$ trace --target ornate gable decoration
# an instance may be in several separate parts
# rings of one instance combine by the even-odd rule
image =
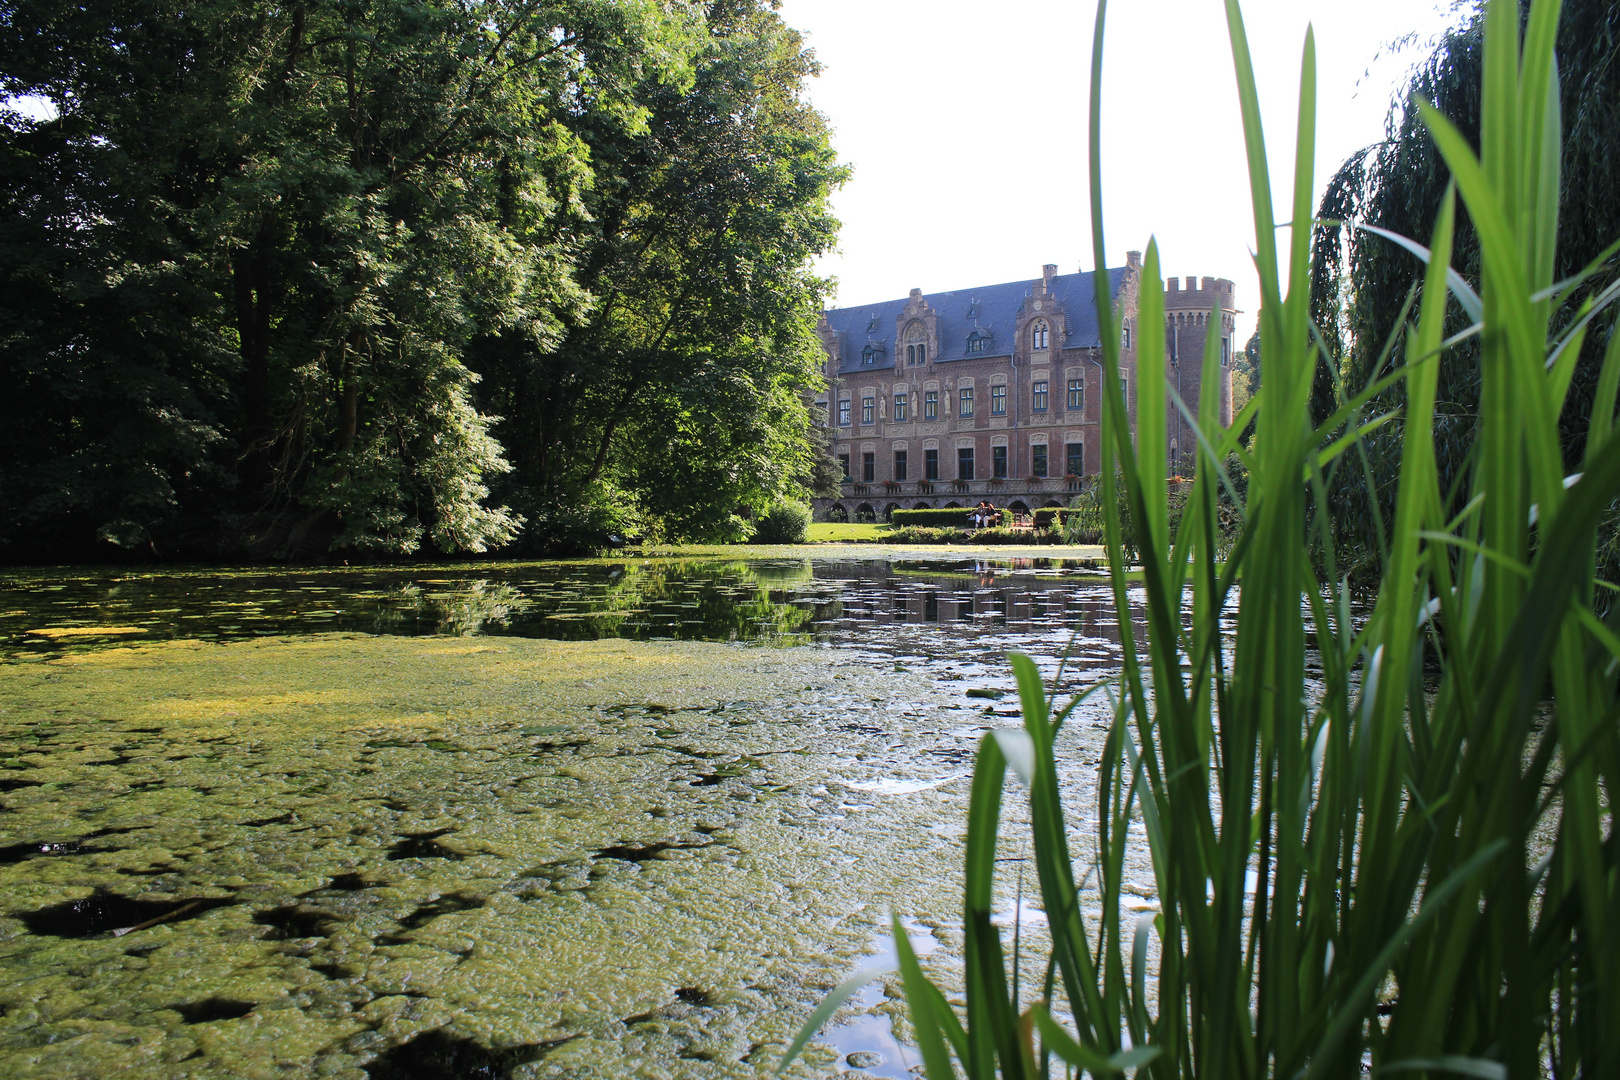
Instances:
[[[897,349],[895,367],[922,367],[939,358],[938,314],[924,299],[920,290],[914,288],[896,319],[896,335]]]

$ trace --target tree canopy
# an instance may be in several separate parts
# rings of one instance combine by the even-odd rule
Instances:
[[[1431,101],[1478,148],[1480,131],[1483,16],[1477,10],[1440,39],[1411,75],[1404,105],[1392,112],[1386,139],[1351,156],[1329,182],[1317,213],[1320,219],[1371,224],[1428,243],[1450,176],[1419,117],[1416,101]],[[1563,135],[1562,186],[1555,278],[1561,280],[1581,270],[1620,237],[1620,163],[1611,149],[1620,135],[1620,8],[1600,0],[1564,0],[1557,41]],[[1315,234],[1311,309],[1345,388],[1358,389],[1391,370],[1403,352],[1398,342],[1419,298],[1422,264],[1384,236],[1346,226],[1319,226]],[[1340,464],[1330,511],[1351,554],[1375,563],[1399,468],[1400,424],[1392,424],[1368,436],[1366,455]],[[1434,428],[1441,479],[1449,486],[1468,471],[1477,422],[1480,380],[1478,342],[1465,342],[1447,352],[1441,362]],[[1570,386],[1562,427],[1568,472],[1578,467],[1607,333],[1589,333]],[[1479,282],[1479,246],[1465,212],[1459,208],[1453,264],[1467,279]],[[1323,365],[1313,396],[1313,411],[1324,420],[1334,406],[1333,369]],[[1405,392],[1398,382],[1375,403],[1374,412],[1400,407]],[[1453,306],[1447,333],[1466,329],[1466,317]]]
[[[305,2],[0,0],[0,95],[47,99],[55,114],[33,120],[13,109],[0,122],[0,355],[11,391],[0,403],[0,557],[82,557],[109,546],[174,555],[557,549],[627,527],[704,539],[736,535],[744,512],[800,489],[813,470],[803,390],[815,376],[813,322],[823,286],[808,266],[836,237],[827,196],[842,179],[823,121],[801,98],[815,62],[766,1],[544,0],[309,0]]]

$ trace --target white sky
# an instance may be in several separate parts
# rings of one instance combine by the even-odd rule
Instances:
[[[825,70],[810,86],[809,99],[830,118],[838,158],[853,166],[853,178],[833,199],[842,227],[839,252],[821,259],[818,270],[837,279],[835,307],[902,297],[914,286],[926,293],[1038,277],[1043,263],[1057,263],[1061,274],[1092,267],[1086,153],[1090,45],[1095,7],[1084,0],[782,0],[781,17],[804,34]],[[1237,282],[1240,343],[1252,329],[1257,288],[1250,252],[1255,244],[1237,99],[1222,0],[1114,0],[1106,28],[1103,134],[1105,229],[1110,266],[1157,235],[1164,274],[1227,277]],[[1315,27],[1318,76],[1317,196],[1347,155],[1381,137],[1391,100],[1441,29],[1460,18],[1450,0],[1245,0],[1244,15],[1256,69],[1279,221],[1288,221],[1301,52],[1307,23]],[[1417,43],[1392,53],[1389,45],[1413,32]]]

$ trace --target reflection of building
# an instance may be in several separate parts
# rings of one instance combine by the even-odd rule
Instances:
[[[814,500],[817,518],[883,517],[896,508],[948,507],[985,501],[1016,510],[1064,504],[1099,468],[1102,358],[1092,273],[1060,275],[1048,264],[1039,280],[974,288],[926,297],[916,288],[907,299],[826,311],[817,329],[827,353],[827,398],[818,401],[833,433],[833,451],[847,475],[840,497]],[[1198,410],[1203,350],[1213,307],[1219,303],[1221,420],[1231,422],[1230,364],[1234,346],[1233,282],[1205,277],[1200,287],[1170,279],[1166,290],[1168,382],[1191,410]],[[1139,253],[1131,252],[1125,266],[1105,271],[1122,327],[1121,377],[1134,426]],[[1168,424],[1171,462],[1190,460],[1193,440],[1173,404]]]

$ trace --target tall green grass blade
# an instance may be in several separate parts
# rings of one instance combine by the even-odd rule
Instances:
[[[844,1003],[863,987],[894,970],[893,964],[861,969],[843,981],[828,994],[811,1013],[785,1052],[775,1071],[778,1076],[797,1058],[819,1030]]]
[[[891,935],[894,942],[903,985],[927,1080],[954,1080],[954,1072],[947,1047],[945,1033],[947,1023],[956,1021],[948,1005],[922,972],[907,932],[898,914],[891,913]],[[966,1051],[965,1036],[961,1051]]]

